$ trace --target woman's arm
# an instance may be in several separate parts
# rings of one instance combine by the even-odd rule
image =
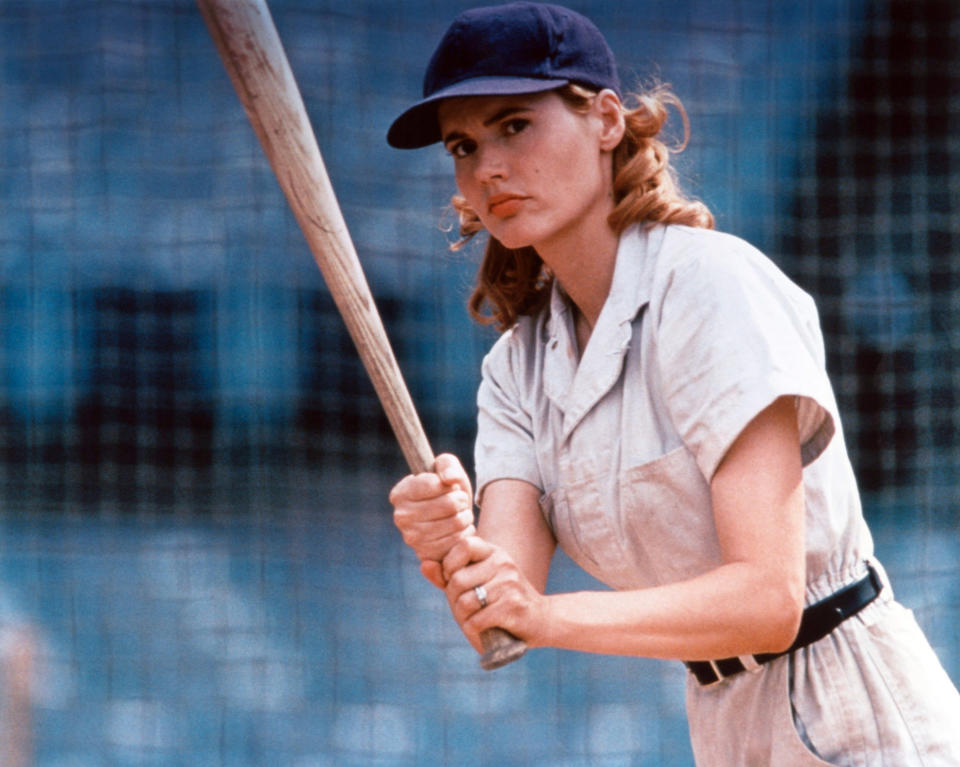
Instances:
[[[534,580],[524,581],[527,565],[513,568],[504,565],[507,553],[476,536],[458,543],[444,561],[444,569],[451,576],[446,591],[455,615],[475,646],[479,632],[497,624],[535,646],[550,646],[590,652],[695,660],[784,650],[793,642],[802,612],[805,580],[804,509],[799,443],[793,397],[782,397],[758,415],[739,436],[722,461],[711,482],[713,508],[724,564],[700,577],[650,589],[615,592],[583,592],[542,596],[545,574],[534,568]],[[472,588],[483,583],[488,593],[488,606],[480,611]],[[519,556],[538,561],[539,544],[522,545]],[[490,497],[492,516],[500,523],[502,512]],[[513,530],[510,537],[516,539],[521,531]],[[486,497],[482,514],[488,514]]]
[[[540,594],[545,591],[550,565],[556,546],[556,541],[545,521],[539,506],[540,490],[525,481],[505,479],[492,482],[484,489],[478,527],[479,536],[489,543],[500,547]]]

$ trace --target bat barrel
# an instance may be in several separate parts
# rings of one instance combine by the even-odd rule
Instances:
[[[199,0],[199,5],[242,104],[337,305],[390,422],[408,464],[414,472],[430,470],[435,460],[390,346],[336,198],[289,63],[266,4],[255,0]]]
[[[288,201],[368,373],[411,471],[417,473],[433,470],[435,458],[394,355],[340,209],[295,80],[265,0],[197,0],[221,58],[280,185]],[[505,631],[495,629],[483,633],[484,650],[480,665],[488,669],[497,668],[523,655],[527,646]]]

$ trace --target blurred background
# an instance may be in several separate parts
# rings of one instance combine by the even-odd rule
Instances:
[[[391,523],[386,491],[406,470],[375,396],[192,2],[182,0],[0,0],[0,752],[4,766],[87,767],[106,765],[455,765],[690,766],[680,664],[537,650],[506,669],[482,673],[439,596],[422,579]],[[609,38],[628,86],[655,78],[671,83],[689,110],[693,139],[677,162],[686,188],[713,208],[719,227],[756,243],[819,301],[830,366],[877,547],[901,600],[914,610],[955,682],[960,682],[960,142],[960,6],[953,0],[576,0]],[[418,96],[425,61],[452,15],[475,2],[272,0],[271,5],[355,243],[435,450],[470,457],[479,362],[495,336],[469,323],[463,306],[480,250],[450,254],[452,170],[443,150],[391,151],[382,138],[392,118]],[[561,556],[551,577],[554,590],[593,585]]]

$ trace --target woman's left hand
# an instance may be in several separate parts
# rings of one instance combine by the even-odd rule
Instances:
[[[478,652],[483,652],[480,633],[489,628],[498,627],[506,630],[532,647],[537,646],[548,625],[548,598],[537,590],[523,574],[510,556],[501,548],[477,536],[470,536],[458,542],[445,557],[442,564],[447,583],[445,591],[453,615],[464,634]],[[476,587],[482,587],[479,593],[485,597],[485,606],[481,604]]]

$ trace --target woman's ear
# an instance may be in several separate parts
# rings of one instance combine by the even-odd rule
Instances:
[[[612,151],[620,144],[625,132],[625,121],[623,109],[620,99],[615,92],[609,89],[603,89],[596,96],[593,103],[594,113],[601,119],[601,131],[600,135],[601,149],[605,151]]]

